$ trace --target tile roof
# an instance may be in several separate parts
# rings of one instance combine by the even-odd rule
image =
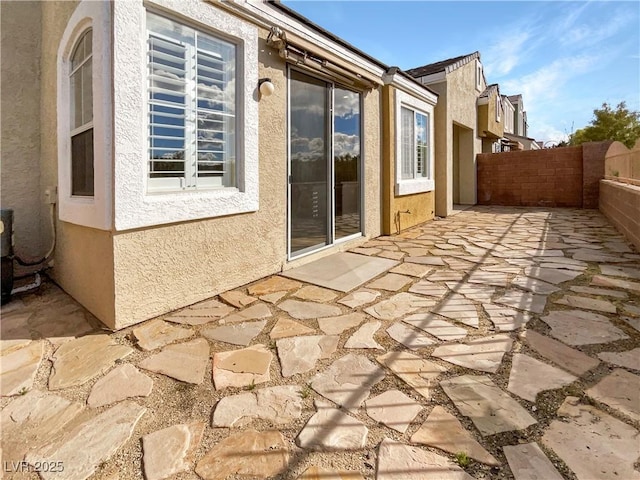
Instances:
[[[484,91],[480,94],[479,98],[488,97],[490,96],[490,94],[493,90],[497,90],[499,93],[499,88],[497,83],[489,85],[488,85]]]
[[[477,51],[472,53],[452,58],[438,62],[406,70],[407,73],[414,77],[421,77],[440,72],[444,72],[448,73],[469,62],[474,59],[479,59],[481,54]]]

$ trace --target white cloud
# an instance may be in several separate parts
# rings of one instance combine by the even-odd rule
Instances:
[[[560,31],[559,39],[565,46],[575,46],[581,48],[585,48],[599,43],[619,33],[633,20],[633,16],[629,15],[628,11],[618,10],[611,17],[607,18],[597,17],[597,23],[593,24],[582,23]]]
[[[539,141],[556,143],[568,140],[568,136],[566,133],[559,130],[555,127],[548,124],[545,123],[541,124],[537,124],[533,126],[528,133],[531,138],[534,138]]]
[[[525,57],[528,49],[527,44],[531,38],[531,33],[525,30],[508,32],[498,41],[490,46],[488,50],[482,54],[484,68],[487,76],[495,76],[500,77],[508,74],[517,66],[521,63],[521,58]]]
[[[533,105],[556,98],[562,91],[562,87],[573,78],[585,74],[594,68],[601,59],[592,55],[583,55],[575,57],[560,58],[555,61],[519,78],[503,81],[501,91],[511,94],[522,94],[525,102]]]

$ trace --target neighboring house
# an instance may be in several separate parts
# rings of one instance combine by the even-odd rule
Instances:
[[[503,123],[504,133],[514,134],[515,130],[514,129],[515,107],[510,101],[508,96],[502,95],[501,97],[502,101],[504,118]]]
[[[118,329],[183,307],[266,276],[363,243],[367,239],[433,218],[434,166],[439,161],[434,146],[434,107],[437,95],[402,72],[392,69],[320,28],[277,2],[215,2],[158,0],[117,2],[87,0],[78,2],[2,2],[2,206],[15,209],[16,247],[35,256],[45,250],[50,237],[49,210],[57,186],[55,264],[50,273],[57,283],[109,327]],[[466,179],[466,152],[460,174]]]
[[[504,116],[502,98],[500,93],[498,84],[490,84],[482,93],[478,99],[478,133],[482,140],[482,153],[495,153],[500,151],[500,141],[504,133]]]
[[[492,141],[495,133],[489,125],[488,112],[486,118],[487,128],[481,132],[478,126],[479,99],[487,87],[479,52],[468,54],[406,71],[424,85],[428,86],[439,95],[435,111],[435,175],[436,189],[435,214],[444,217],[452,213],[454,204],[463,204],[472,205],[476,203],[476,154],[483,152],[483,144]]]
[[[514,108],[514,114],[513,131],[509,133],[512,133],[518,136],[523,137],[527,137],[528,132],[527,115],[524,109],[523,100],[522,94],[517,95],[512,95],[507,97],[510,102]]]

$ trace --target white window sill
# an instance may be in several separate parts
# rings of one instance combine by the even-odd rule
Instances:
[[[395,195],[400,196],[421,193],[429,192],[434,190],[434,181],[429,179],[414,179],[412,180],[404,180],[400,182],[395,184]]]

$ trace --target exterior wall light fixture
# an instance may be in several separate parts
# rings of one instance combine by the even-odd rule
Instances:
[[[265,97],[267,97],[274,93],[275,88],[273,83],[272,83],[270,78],[261,78],[258,83],[260,94]]]

